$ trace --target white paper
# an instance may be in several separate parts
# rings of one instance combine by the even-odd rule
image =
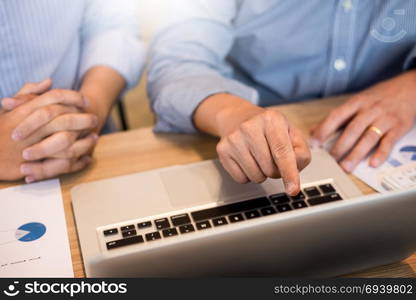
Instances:
[[[59,180],[51,180],[44,182],[14,187],[0,190],[0,277],[74,277],[62,198]]]
[[[408,163],[415,162],[416,160],[416,153],[414,150],[416,146],[416,126],[407,134],[396,144],[389,157],[387,161],[378,168],[373,168],[369,166],[368,158],[362,161],[352,173],[370,186],[376,190],[380,192],[387,192],[387,189],[381,183],[382,179],[382,175],[387,171],[392,171],[396,168]]]
[[[383,193],[388,191],[382,184],[382,179],[386,174],[390,174],[395,169],[404,165],[416,162],[416,126],[403,137],[398,142],[394,147],[387,161],[378,168],[374,168],[370,166],[368,157],[359,164],[353,172],[353,174],[377,191]],[[342,132],[338,131],[333,135],[320,147],[328,151],[333,147],[340,136]],[[319,146],[315,144],[311,144],[312,149]]]

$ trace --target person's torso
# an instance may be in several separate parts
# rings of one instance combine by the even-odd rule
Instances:
[[[257,88],[260,93],[262,105],[274,104],[278,101],[305,99],[357,91],[402,72],[406,58],[416,45],[416,1],[411,0],[239,0],[239,12],[234,22],[237,37],[229,57],[236,71],[235,77]]]
[[[0,0],[0,98],[12,96],[27,82],[36,82],[48,78],[52,78],[54,82],[54,87],[65,88],[73,88],[76,83],[79,62],[81,53],[80,46],[80,32],[86,0]]]

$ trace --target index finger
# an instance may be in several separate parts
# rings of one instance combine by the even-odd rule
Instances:
[[[289,135],[291,139],[296,158],[297,162],[297,166],[299,171],[303,170],[311,161],[311,154],[310,149],[302,132],[298,129],[294,127],[289,127]]]
[[[29,83],[25,84],[16,94],[15,97],[27,94],[40,94],[44,93],[52,87],[52,79],[48,78],[38,83]]]
[[[13,98],[4,98],[1,100],[1,104],[4,110],[9,111],[10,111],[21,105],[34,99],[37,95],[31,94],[27,94],[23,95],[16,96]]]
[[[12,135],[12,139],[16,141],[25,139],[40,128],[51,122],[53,120],[63,114],[77,113],[77,109],[75,107],[60,105],[52,105],[36,110],[28,116],[13,130]]]
[[[56,89],[45,93],[37,97],[32,101],[21,107],[23,109],[27,110],[27,113],[30,113],[34,111],[39,108],[54,104],[70,105],[78,107],[83,108],[87,107],[89,103],[87,99],[82,95],[78,92],[70,90],[64,90]]]
[[[2,101],[2,105],[5,110],[10,111],[27,102],[40,94],[47,92],[51,88],[52,84],[52,79],[47,79],[37,83],[28,83],[23,86],[16,94],[13,98],[4,98]]]
[[[354,99],[349,101],[348,101],[342,105],[335,109],[316,127],[312,133],[312,137],[322,143],[324,142],[333,134],[343,125],[354,115],[355,115],[361,106],[361,102]]]
[[[282,178],[287,193],[292,196],[297,195],[300,191],[300,179],[295,153],[291,141],[289,134],[288,128],[286,125],[283,129],[277,122],[273,122],[270,126],[266,127],[266,138],[275,163],[278,168]]]

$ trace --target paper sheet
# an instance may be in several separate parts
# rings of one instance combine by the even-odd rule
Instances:
[[[381,184],[382,178],[382,174],[387,171],[392,170],[405,164],[413,162],[416,162],[416,127],[415,127],[397,143],[391,153],[388,160],[378,168],[373,168],[369,166],[368,159],[363,160],[352,173],[370,186],[376,190],[380,192],[387,192],[387,189]]]
[[[51,180],[43,182],[0,190],[0,277],[74,277],[73,271],[61,192],[59,180]]]
[[[377,191],[383,193],[388,191],[382,184],[382,178],[386,173],[406,164],[416,162],[416,127],[415,127],[409,132],[396,144],[391,153],[388,160],[378,168],[369,167],[369,159],[367,158],[360,163],[353,172],[354,175],[366,183]],[[322,147],[329,151],[342,133],[338,132],[328,139]]]

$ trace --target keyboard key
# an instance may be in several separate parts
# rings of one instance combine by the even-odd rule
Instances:
[[[118,233],[118,229],[116,228],[112,228],[114,229],[104,230],[103,232],[104,236],[108,236],[113,235]]]
[[[138,228],[141,229],[151,227],[151,222],[149,221],[145,221],[147,222],[142,222],[137,224]]]
[[[170,228],[168,229],[164,229],[162,232],[164,237],[170,237],[178,235],[177,229],[175,228]]]
[[[308,187],[303,190],[306,194],[309,197],[313,197],[320,196],[321,194],[319,190],[318,191],[317,187]]]
[[[194,232],[195,230],[193,225],[192,224],[189,224],[185,225],[179,226],[179,230],[181,233],[182,234],[188,233],[190,232]]]
[[[139,243],[143,243],[144,241],[143,237],[140,235],[136,236],[135,236],[128,238],[122,239],[114,241],[108,242],[106,244],[108,250],[114,249],[119,247],[126,246]]]
[[[254,210],[252,211],[246,212],[245,215],[247,219],[251,219],[255,218],[260,217],[260,213],[256,210]]]
[[[244,220],[244,216],[243,218],[242,214],[235,214],[228,217],[228,218],[231,223],[239,222]]]
[[[135,231],[134,229],[132,230],[123,231],[122,234],[123,238],[129,237],[137,235],[136,229]]]
[[[202,230],[206,229],[211,228],[211,225],[209,221],[208,220],[206,221],[197,222],[196,225],[198,230]]]
[[[213,219],[212,221],[215,227],[216,226],[220,226],[228,224],[227,220],[223,217],[221,217],[219,218]]]
[[[298,202],[293,202],[292,205],[295,209],[299,209],[307,207],[307,206],[306,202],[302,201],[296,201]]]
[[[333,194],[332,194],[320,197],[313,198],[308,200],[308,201],[311,206],[327,203],[335,201],[342,200],[342,198],[339,194],[335,193]]]
[[[298,195],[294,196],[291,197],[293,201],[298,201],[306,199],[305,198],[305,194],[304,196],[303,192],[300,192]]]
[[[135,226],[133,225],[126,225],[128,226],[124,226],[120,228],[122,232],[123,231],[131,230],[135,229]]]
[[[160,232],[159,232],[155,231],[157,232],[147,233],[145,236],[147,241],[152,241],[156,240],[161,239],[161,237]]]
[[[290,202],[290,200],[287,194],[283,193],[278,193],[280,194],[276,194],[269,196],[269,198],[273,204],[277,205],[284,204]]]
[[[320,185],[319,187],[324,194],[328,194],[336,192],[335,188],[330,184],[323,184],[325,185]]]
[[[208,209],[197,211],[191,213],[192,217],[196,222],[208,219],[212,219],[218,217],[226,215],[230,215],[236,213],[240,213],[244,211],[256,209],[270,205],[270,201],[265,196],[260,198],[253,199],[222,206],[220,206]]]
[[[170,226],[169,220],[166,218],[161,218],[163,219],[158,219],[154,221],[155,225],[158,230],[163,230],[161,229],[169,228]]]
[[[271,215],[276,213],[276,210],[272,207],[268,207],[261,209],[261,212],[263,216]]]
[[[276,206],[276,210],[281,213],[284,212],[286,212],[292,210],[292,209],[289,204],[281,204],[283,205],[278,205]]]
[[[171,217],[171,221],[173,225],[174,226],[178,226],[191,223],[191,221],[188,215],[188,214],[184,213],[186,214],[176,215]]]

